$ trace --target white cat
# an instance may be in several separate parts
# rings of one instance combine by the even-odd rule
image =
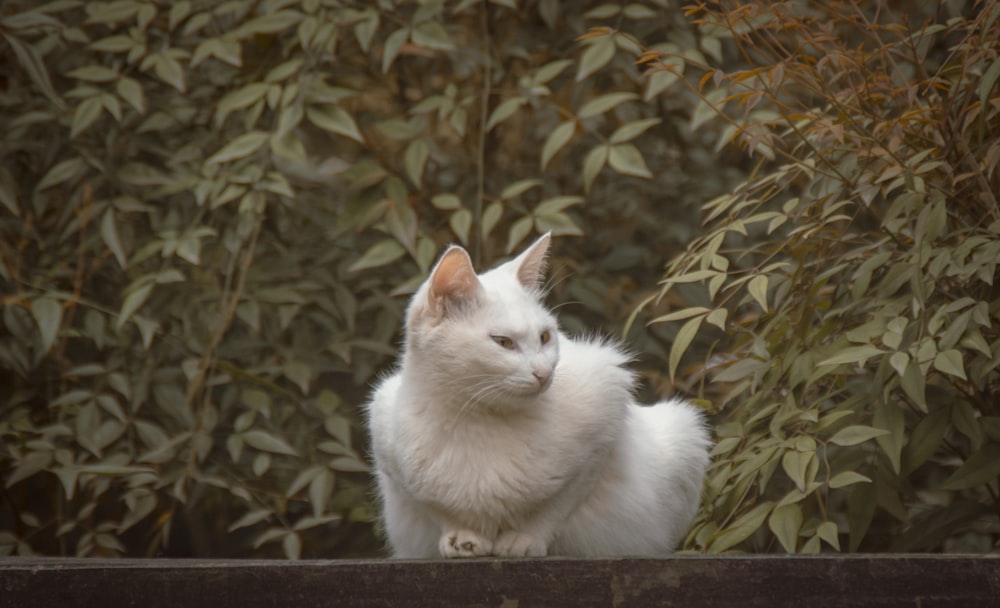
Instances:
[[[624,367],[629,357],[605,341],[571,339],[559,332],[555,318],[541,303],[540,283],[550,239],[547,233],[513,260],[477,277],[467,252],[457,245],[448,249],[412,299],[407,312],[405,345],[398,371],[380,382],[367,409],[385,529],[395,558],[573,555],[666,555],[681,541],[698,507],[711,440],[697,408],[677,400],[642,408],[632,400],[633,376]]]

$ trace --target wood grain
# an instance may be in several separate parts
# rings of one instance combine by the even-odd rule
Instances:
[[[896,606],[976,608],[1000,606],[1000,556],[879,555],[798,557],[773,556],[681,557],[666,559],[560,559],[420,561],[371,560],[367,561],[147,560],[56,559],[52,558],[0,558],[0,605],[4,608],[142,607],[187,608],[320,607],[337,606],[398,607],[479,606],[496,608],[614,606],[622,607],[657,606],[694,608],[803,606],[813,608],[842,606],[855,608]]]

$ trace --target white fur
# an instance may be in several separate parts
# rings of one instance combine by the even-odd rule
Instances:
[[[384,525],[395,558],[570,555],[666,555],[681,541],[698,507],[710,441],[699,411],[682,401],[667,401],[645,408],[632,399],[633,377],[624,367],[628,359],[617,347],[595,340],[576,340],[558,333],[554,317],[542,306],[537,288],[548,245],[548,234],[513,261],[476,277],[464,249],[450,249],[414,297],[408,310],[406,344],[398,372],[380,381],[367,408]],[[501,336],[512,340],[516,348],[506,348],[496,341]]]

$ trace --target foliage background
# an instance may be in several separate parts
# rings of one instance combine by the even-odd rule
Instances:
[[[924,3],[904,16],[881,3],[730,3],[682,8],[666,1],[622,2],[504,1],[344,2],[336,0],[11,2],[0,5],[0,191],[0,554],[349,556],[378,554],[359,408],[376,373],[392,363],[404,301],[446,243],[464,242],[480,265],[491,265],[544,230],[558,234],[551,298],[566,328],[624,335],[637,353],[647,398],[677,391],[702,400],[715,416],[719,440],[702,510],[686,545],[697,551],[992,550],[998,537],[997,317],[998,205],[998,9],[995,2]]]

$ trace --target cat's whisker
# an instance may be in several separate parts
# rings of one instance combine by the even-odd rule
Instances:
[[[557,277],[553,276],[549,277],[543,285],[539,289],[539,290],[543,297],[547,297],[552,290],[558,285],[567,280],[575,274],[574,272],[568,272]]]
[[[573,305],[581,305],[584,303],[580,300],[570,300],[565,302],[564,302],[554,306],[551,309],[552,313],[566,306]]]

